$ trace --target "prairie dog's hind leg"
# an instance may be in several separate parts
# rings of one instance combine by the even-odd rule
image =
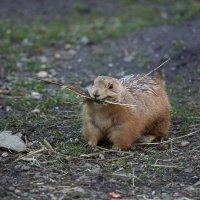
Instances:
[[[109,136],[109,140],[113,143],[113,147],[112,148],[116,150],[126,149],[130,148],[133,143],[139,138],[140,134],[140,132],[136,130],[133,132],[134,131],[130,128],[122,125],[123,126],[118,126],[112,129],[112,130]]]
[[[153,141],[158,137],[162,137],[167,135],[168,133],[169,128],[170,124],[170,120],[166,118],[167,119],[165,119],[161,121],[159,120],[153,127],[149,132],[149,134],[145,136],[142,136],[141,141],[141,142],[148,143],[152,142]]]
[[[92,146],[96,146],[100,140],[102,140],[103,135],[99,129],[93,124],[91,120],[84,120],[83,125],[83,133],[84,137],[88,140],[88,145]]]

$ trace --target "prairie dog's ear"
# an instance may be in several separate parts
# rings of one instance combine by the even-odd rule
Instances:
[[[164,70],[160,68],[158,69],[154,72],[154,76],[156,80],[156,82],[162,86],[163,87],[165,87],[165,76],[163,71]]]

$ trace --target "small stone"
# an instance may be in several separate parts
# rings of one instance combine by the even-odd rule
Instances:
[[[31,113],[38,114],[40,113],[40,109],[36,108],[35,109],[31,111]]]
[[[167,13],[163,11],[163,12],[160,13],[161,17],[164,19],[165,19],[169,16],[168,15]]]
[[[41,98],[41,94],[37,92],[32,91],[31,94],[31,96],[35,99],[40,99]]]
[[[82,193],[85,193],[85,191],[82,187],[78,187],[78,186],[72,189],[76,192]]]
[[[14,191],[16,189],[12,186],[11,186],[9,187],[8,188],[9,191]]]
[[[84,168],[88,169],[92,169],[92,165],[89,163],[85,163]]]
[[[109,67],[111,68],[115,66],[111,63],[109,63],[108,66]]]
[[[44,78],[48,76],[48,72],[46,71],[41,71],[37,73],[37,77],[42,78]]]
[[[32,142],[28,142],[27,145],[27,147],[30,147],[34,144]]]
[[[40,62],[45,63],[49,62],[48,61],[48,58],[46,56],[43,56],[39,57]]]
[[[185,147],[189,145],[191,143],[188,141],[182,141],[181,143],[181,147]]]
[[[162,193],[161,195],[163,199],[170,199],[170,195],[166,193]]]
[[[124,59],[122,59],[126,62],[131,62],[133,60],[133,56],[132,55],[124,57]]]
[[[54,56],[55,58],[60,59],[61,57],[62,56],[58,53],[57,52]]]
[[[76,55],[76,51],[72,49],[71,49],[67,52],[71,55]]]
[[[104,158],[105,160],[105,156],[103,154],[99,154],[99,158],[103,160]]]
[[[21,168],[22,171],[29,171],[30,169],[30,167],[26,165],[23,165]]]
[[[90,170],[91,173],[96,174],[100,174],[101,172],[101,168],[97,165],[96,164],[93,168],[93,169]]]
[[[15,171],[16,170],[19,170],[21,167],[21,165],[18,165],[14,166]]]
[[[174,195],[174,197],[180,197],[182,195],[178,192],[175,192]]]
[[[90,42],[89,38],[85,36],[84,36],[80,39],[80,43],[84,45],[88,45]]]
[[[80,142],[79,141],[79,138],[75,138],[74,141],[76,143]]]
[[[24,65],[20,62],[17,62],[16,65],[16,67],[21,69],[23,66]]]
[[[90,182],[91,181],[89,177],[85,175],[81,176],[77,179],[77,182],[81,182],[79,181],[86,182]]]
[[[8,113],[11,109],[11,107],[10,106],[6,106],[6,110]]]
[[[40,69],[46,69],[47,67],[47,65],[46,64],[42,64],[40,67],[42,68]]]
[[[32,44],[30,40],[28,38],[24,38],[21,44],[24,46],[28,46]]]
[[[184,169],[184,172],[189,173],[193,172],[193,168],[191,167],[187,167],[189,168]]]
[[[20,194],[22,192],[18,189],[16,189],[13,191],[17,194]]]
[[[27,197],[28,196],[28,192],[24,192],[26,193],[22,193],[22,196]]]
[[[2,155],[2,157],[7,157],[9,155],[8,152],[3,152]]]
[[[80,58],[76,61],[79,63],[83,62],[82,61],[82,59]]]
[[[66,49],[70,49],[72,46],[69,44],[65,44],[64,48]]]

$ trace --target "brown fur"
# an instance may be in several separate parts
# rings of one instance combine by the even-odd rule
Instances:
[[[88,142],[89,145],[96,146],[100,140],[107,139],[113,143],[113,149],[128,149],[137,139],[142,138],[144,142],[149,142],[159,136],[166,136],[170,125],[170,105],[162,82],[160,78],[152,78],[148,76],[144,78],[140,75],[130,75],[118,80],[114,78],[102,76],[96,78],[93,86],[89,86],[87,89],[91,97],[100,100],[110,98],[117,100],[118,102],[136,105],[136,108],[128,108],[123,106],[107,104],[107,105],[97,103],[93,101],[86,101],[83,107],[83,133]],[[144,132],[149,135],[144,136]]]

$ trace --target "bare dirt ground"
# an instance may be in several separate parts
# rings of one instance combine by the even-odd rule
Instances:
[[[59,42],[55,39],[46,45],[36,46],[32,49],[27,48],[30,41],[22,38],[19,43],[14,40],[12,47],[19,45],[12,53],[2,46],[0,53],[0,114],[1,122],[0,130],[11,130],[15,133],[20,131],[29,143],[29,153],[18,154],[10,151],[5,156],[6,149],[0,149],[0,199],[111,199],[111,192],[119,193],[122,199],[199,199],[200,189],[199,135],[200,131],[200,41],[199,33],[200,27],[200,15],[196,14],[188,21],[177,24],[163,22],[159,25],[152,25],[136,32],[127,32],[116,37],[110,37],[100,40],[78,41],[77,43],[65,41]],[[89,149],[81,135],[81,121],[80,117],[81,106],[77,97],[67,92],[60,92],[59,88],[41,83],[32,79],[38,72],[43,71],[47,72],[47,78],[65,83],[69,83],[84,87],[91,83],[97,75],[108,75],[118,77],[132,73],[147,73],[170,56],[171,61],[165,65],[166,85],[172,107],[172,124],[168,138],[164,138],[164,143],[133,147],[130,151],[119,152],[110,150],[110,144],[102,144],[100,149]],[[35,19],[53,20],[65,16],[69,17],[73,16],[71,12],[73,1],[58,0],[56,4],[51,1],[6,1],[1,1],[0,16],[4,22],[1,26],[0,33],[4,32],[2,26],[6,26],[5,19],[24,24],[32,23]],[[85,1],[86,7],[75,8],[83,15],[90,13],[95,9],[102,14],[107,16],[114,15],[127,11],[128,7],[121,7],[113,1],[107,1],[102,4],[97,1]],[[36,99],[31,95],[33,91],[39,93],[40,98]],[[45,145],[44,138],[50,143],[54,150]],[[5,41],[2,39],[0,44],[5,46],[6,42],[9,38],[5,37]],[[22,46],[26,46],[22,53],[16,54]],[[14,62],[8,65],[9,61],[15,57]],[[15,11],[18,4],[22,5]],[[35,108],[40,110],[34,113]],[[133,180],[133,168],[134,170],[134,183]],[[37,149],[42,151],[36,153]]]

